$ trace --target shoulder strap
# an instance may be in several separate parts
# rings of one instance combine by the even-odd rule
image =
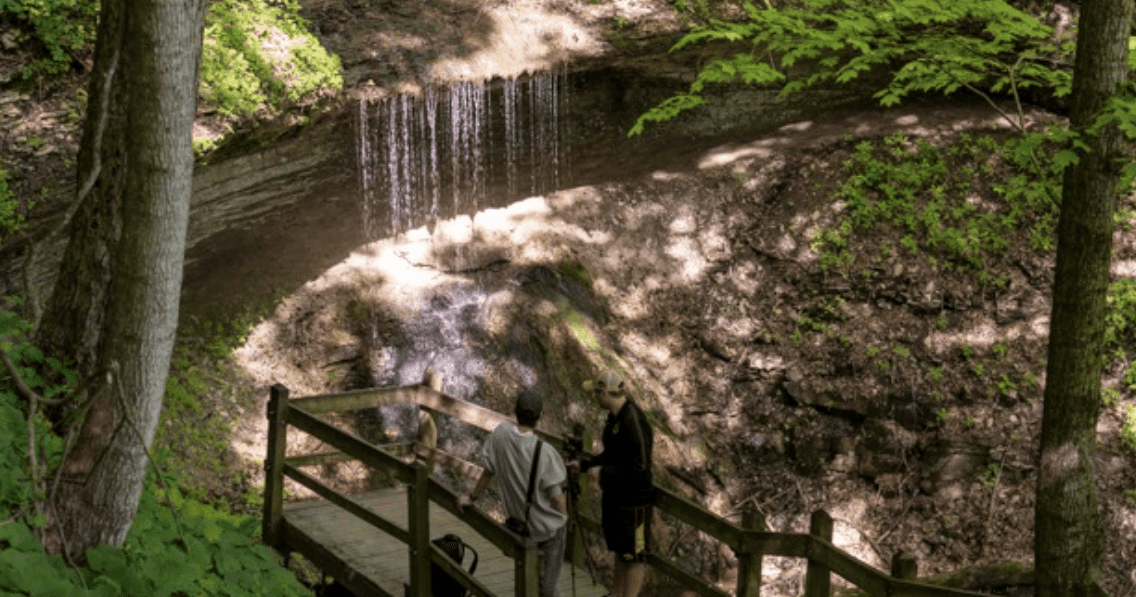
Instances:
[[[537,437],[537,444],[530,470],[526,501],[526,510],[525,512],[526,524],[529,522],[532,498],[535,486],[535,480],[537,468],[539,461],[543,444],[544,443]]]
[[[475,572],[477,568],[479,559],[477,551],[473,547],[473,546],[460,540],[465,549],[471,552],[473,557],[469,570],[469,574],[472,576]]]

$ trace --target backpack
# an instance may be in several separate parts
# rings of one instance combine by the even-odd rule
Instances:
[[[435,563],[431,562],[431,590],[433,597],[467,597],[470,591],[454,578]],[[474,575],[478,562],[478,554],[470,545],[454,534],[447,534],[433,540],[431,542],[452,559],[460,566],[463,564],[464,556],[467,549],[472,552],[473,558],[469,568],[469,575]]]

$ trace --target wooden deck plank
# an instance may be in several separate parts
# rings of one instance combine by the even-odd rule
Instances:
[[[409,555],[407,546],[334,505],[323,500],[284,503],[284,516],[288,523],[302,530],[352,570],[364,576],[390,595],[401,595],[409,577]],[[472,546],[479,556],[479,564],[474,576],[495,594],[505,596],[514,595],[514,563],[497,548],[443,508],[432,504],[430,510],[430,537],[439,537],[447,533],[454,533]],[[407,525],[407,500],[405,488],[391,488],[351,496],[360,504],[405,529]],[[605,586],[593,584],[585,569],[576,571],[576,597],[599,597],[608,593]],[[558,585],[561,597],[572,597],[572,573],[570,564],[565,563]],[[471,560],[468,555],[463,565],[467,570]]]

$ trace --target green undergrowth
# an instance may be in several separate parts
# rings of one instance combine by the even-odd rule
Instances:
[[[1058,148],[1064,137],[1059,130],[1037,135],[1017,136],[1001,141],[990,135],[962,135],[950,140],[929,140],[897,133],[881,139],[856,142],[844,165],[844,176],[837,186],[835,207],[828,221],[814,231],[812,243],[821,271],[851,279],[871,278],[897,261],[940,274],[969,278],[981,288],[997,293],[1008,286],[1008,265],[1015,251],[1028,250],[1049,258],[1055,250],[1062,170],[1070,163],[1067,153]],[[1123,420],[1121,433],[1124,443],[1136,451],[1136,408],[1131,405],[1136,388],[1136,283],[1124,277],[1109,287],[1107,325],[1103,351],[1106,367],[1118,381],[1103,388],[1104,407],[1116,407]],[[1006,352],[1028,350],[1004,340],[982,350],[961,345],[959,356],[968,377],[986,398],[997,399],[1035,398],[1042,393],[1037,374],[1045,369],[1043,360],[1036,363],[1037,371],[1021,371],[1007,365]],[[816,333],[849,344],[834,333],[840,313],[822,296],[811,302],[806,298],[790,340],[797,347]],[[907,373],[942,379],[942,370],[910,371],[919,364],[903,357],[904,346],[863,347],[866,359],[877,366],[877,374],[891,381]],[[1119,226],[1132,226],[1131,198],[1123,199],[1116,218]],[[935,325],[941,330],[949,324],[944,312]]]
[[[17,396],[15,382],[6,370],[0,369],[0,424],[0,530],[19,519],[28,524],[42,526],[46,520],[35,504],[42,500],[41,482],[58,466],[64,443],[50,432],[50,425],[40,412],[29,419],[27,412],[28,404]],[[55,399],[66,393],[75,381],[62,362],[46,355],[24,339],[30,328],[29,324],[12,311],[0,307],[0,349],[8,356],[24,385],[42,398]],[[49,371],[61,371],[63,383],[51,383],[41,374]],[[36,450],[30,450],[33,440]]]
[[[299,582],[291,572],[281,566],[277,554],[258,542],[259,520],[254,517],[236,517],[181,497],[174,484],[167,493],[150,474],[134,521],[123,547],[97,546],[87,551],[88,567],[80,569],[69,568],[61,557],[48,554],[34,531],[38,522],[27,517],[10,518],[0,526],[0,592],[6,595],[53,595],[113,597],[192,595],[216,596],[311,595],[311,591]],[[21,459],[14,459],[6,452],[0,470],[6,472],[19,468]],[[9,412],[17,407],[1,397],[5,402],[1,408]],[[5,417],[2,430],[16,433]],[[176,477],[166,476],[166,486],[176,482]]]
[[[123,547],[97,546],[87,551],[88,567],[80,569],[69,568],[61,557],[48,554],[34,532],[36,522],[21,518],[10,519],[0,527],[0,590],[6,595],[53,595],[113,597],[193,595],[208,596],[254,596],[269,595],[290,596],[311,595],[311,591],[299,582],[291,572],[281,566],[277,554],[258,542],[259,520],[254,517],[236,517],[179,496],[175,484],[167,494],[151,473],[132,526]],[[9,461],[0,465],[6,471],[14,464]],[[176,482],[174,477],[167,476],[166,485]]]
[[[938,143],[897,133],[877,141],[865,140],[854,145],[852,157],[844,163],[846,177],[838,187],[837,198],[843,208],[833,223],[817,231],[812,242],[822,269],[850,277],[898,256],[919,261],[933,270],[971,274],[984,286],[1004,286],[1006,282],[994,266],[1020,238],[1035,251],[1049,253],[1055,248],[1055,231],[1060,193],[1058,168],[1041,169],[1020,140],[999,141],[990,136],[960,135],[956,140]],[[863,247],[877,232],[891,232],[898,242],[880,245],[865,262]],[[852,251],[854,243],[862,250]]]
[[[49,423],[39,413],[31,418],[34,434],[29,432],[27,404],[17,393],[10,375],[0,376],[0,595],[57,595],[103,597],[195,595],[210,596],[312,595],[280,562],[274,551],[258,542],[260,523],[257,517],[230,514],[185,496],[179,486],[179,475],[168,473],[160,475],[151,467],[135,518],[123,547],[97,546],[87,552],[88,567],[79,569],[70,568],[61,557],[47,553],[39,536],[47,522],[40,505],[47,496],[44,488],[62,459],[63,441],[51,432]],[[72,377],[64,374],[65,385],[50,385],[37,372],[44,368],[65,371],[64,363],[44,355],[24,338],[30,326],[11,312],[0,308],[0,347],[11,359],[25,384],[45,398],[59,397],[69,390]],[[158,467],[166,458],[159,454]]]
[[[19,203],[8,184],[8,173],[0,163],[0,240],[18,231],[23,222],[23,216],[19,209]]]
[[[1136,346],[1136,280],[1126,278],[1114,282],[1110,287],[1108,297],[1109,312],[1107,316],[1104,349],[1107,363],[1128,363],[1121,376],[1121,382],[1126,390],[1136,392],[1136,366],[1134,350]]]
[[[271,117],[292,111],[302,111],[323,99],[333,97],[343,86],[342,65],[338,56],[325,48],[311,30],[308,21],[301,16],[301,6],[297,0],[218,0],[207,5],[199,82],[199,99],[203,110],[217,113],[230,123],[244,119]],[[85,64],[86,69],[93,54],[99,5],[98,0],[0,0],[0,23],[13,25],[11,35],[21,48],[29,50],[19,72],[24,79],[33,79],[41,86],[67,80],[67,74]],[[200,158],[214,150],[215,141],[203,138],[194,141],[195,152]],[[4,233],[4,195],[0,188],[0,234]]]
[[[36,58],[22,67],[20,74],[24,79],[28,79],[61,74],[68,70],[73,62],[82,56],[88,55],[95,41],[97,16],[99,4],[96,0],[0,0],[0,23],[6,20],[6,16],[12,19],[16,26],[11,29],[16,43],[25,48],[31,47],[36,50]]]
[[[1003,291],[1008,285],[1008,264],[1022,247],[1048,256],[1054,252],[1060,168],[1041,168],[1034,156],[1054,149],[1030,138],[1024,142],[1015,137],[1003,142],[992,135],[960,135],[951,139],[930,140],[897,133],[880,139],[855,142],[836,187],[834,207],[813,234],[812,248],[818,256],[817,265],[826,274],[857,280],[870,280],[902,264],[904,268],[970,280],[985,293]],[[838,334],[847,317],[837,296],[804,297],[789,340],[797,347],[808,341],[837,343],[888,386],[923,379],[940,386],[947,374],[941,366],[930,366],[912,356],[911,347],[899,341],[855,347],[851,336]],[[1010,403],[1037,399],[1042,391],[1038,378],[1045,365],[1040,360],[1023,369],[1020,358],[1006,358],[1033,350],[1021,340],[1005,340],[981,349],[963,345],[955,356],[962,373],[950,377],[968,396]],[[949,314],[942,310],[932,324],[941,332],[951,326]],[[940,408],[940,424],[950,423],[945,406]],[[949,396],[936,393],[931,399],[944,404]]]
[[[342,68],[338,56],[328,52],[308,29],[308,23],[300,15],[300,7],[297,1],[270,2],[266,0],[220,0],[210,4],[206,19],[200,86],[201,98],[224,116],[251,116],[262,108],[278,111],[302,101],[337,91],[342,85]]]
[[[1136,397],[1136,280],[1125,278],[1113,283],[1109,288],[1104,351],[1106,366],[1117,372],[1118,382],[1104,388],[1102,395],[1106,407],[1116,408],[1121,418],[1120,437],[1124,446],[1136,454],[1136,399],[1123,404],[1123,399]]]
[[[258,513],[262,503],[262,489],[252,484],[248,472],[251,468],[230,451],[230,441],[236,425],[256,401],[233,362],[232,351],[244,342],[253,326],[263,317],[262,309],[249,309],[243,312],[210,320],[189,320],[180,326],[168,377],[162,411],[154,446],[169,453],[168,467],[183,477],[182,488],[189,498],[210,503],[222,510],[248,514]]]

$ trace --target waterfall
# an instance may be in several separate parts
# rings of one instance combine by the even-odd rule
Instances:
[[[461,82],[445,87],[428,87],[420,94],[360,100],[356,137],[361,209],[366,237],[376,239],[396,235],[423,225],[432,233],[439,219],[451,219],[461,215],[474,215],[480,209],[505,205],[520,198],[554,191],[571,179],[566,154],[567,69],[562,67],[559,72],[505,80],[495,84]]]
[[[517,118],[517,79],[510,79],[503,84],[502,100],[505,124],[504,139],[507,176],[507,193],[511,196],[515,196],[517,191],[516,186],[516,161],[517,155],[516,150],[518,143]]]
[[[359,100],[356,137],[361,211],[365,233],[370,241],[395,236],[424,225],[437,243],[447,246],[449,264],[458,269],[466,267],[467,242],[474,237],[473,218],[480,209],[504,206],[524,197],[551,192],[572,181],[567,159],[567,68],[558,72],[484,83],[461,82],[446,86],[429,86],[416,95],[405,94]],[[479,285],[455,290],[449,296],[439,297],[410,323],[401,340],[386,347],[372,374],[377,385],[400,385],[421,379],[425,366],[434,366],[445,374],[449,393],[468,399],[476,392],[484,365],[474,350],[481,338],[480,323],[469,320],[467,313],[479,310],[487,301],[486,292]],[[379,424],[404,439],[413,437],[416,409],[385,408],[373,412]],[[375,344],[379,344],[376,327],[372,328]]]
[[[363,225],[364,232],[367,238],[373,238],[375,234],[373,222],[376,199],[373,178],[374,157],[372,148],[373,144],[370,134],[368,101],[365,97],[360,99],[358,118],[357,158],[360,181],[359,185],[361,197]]]

